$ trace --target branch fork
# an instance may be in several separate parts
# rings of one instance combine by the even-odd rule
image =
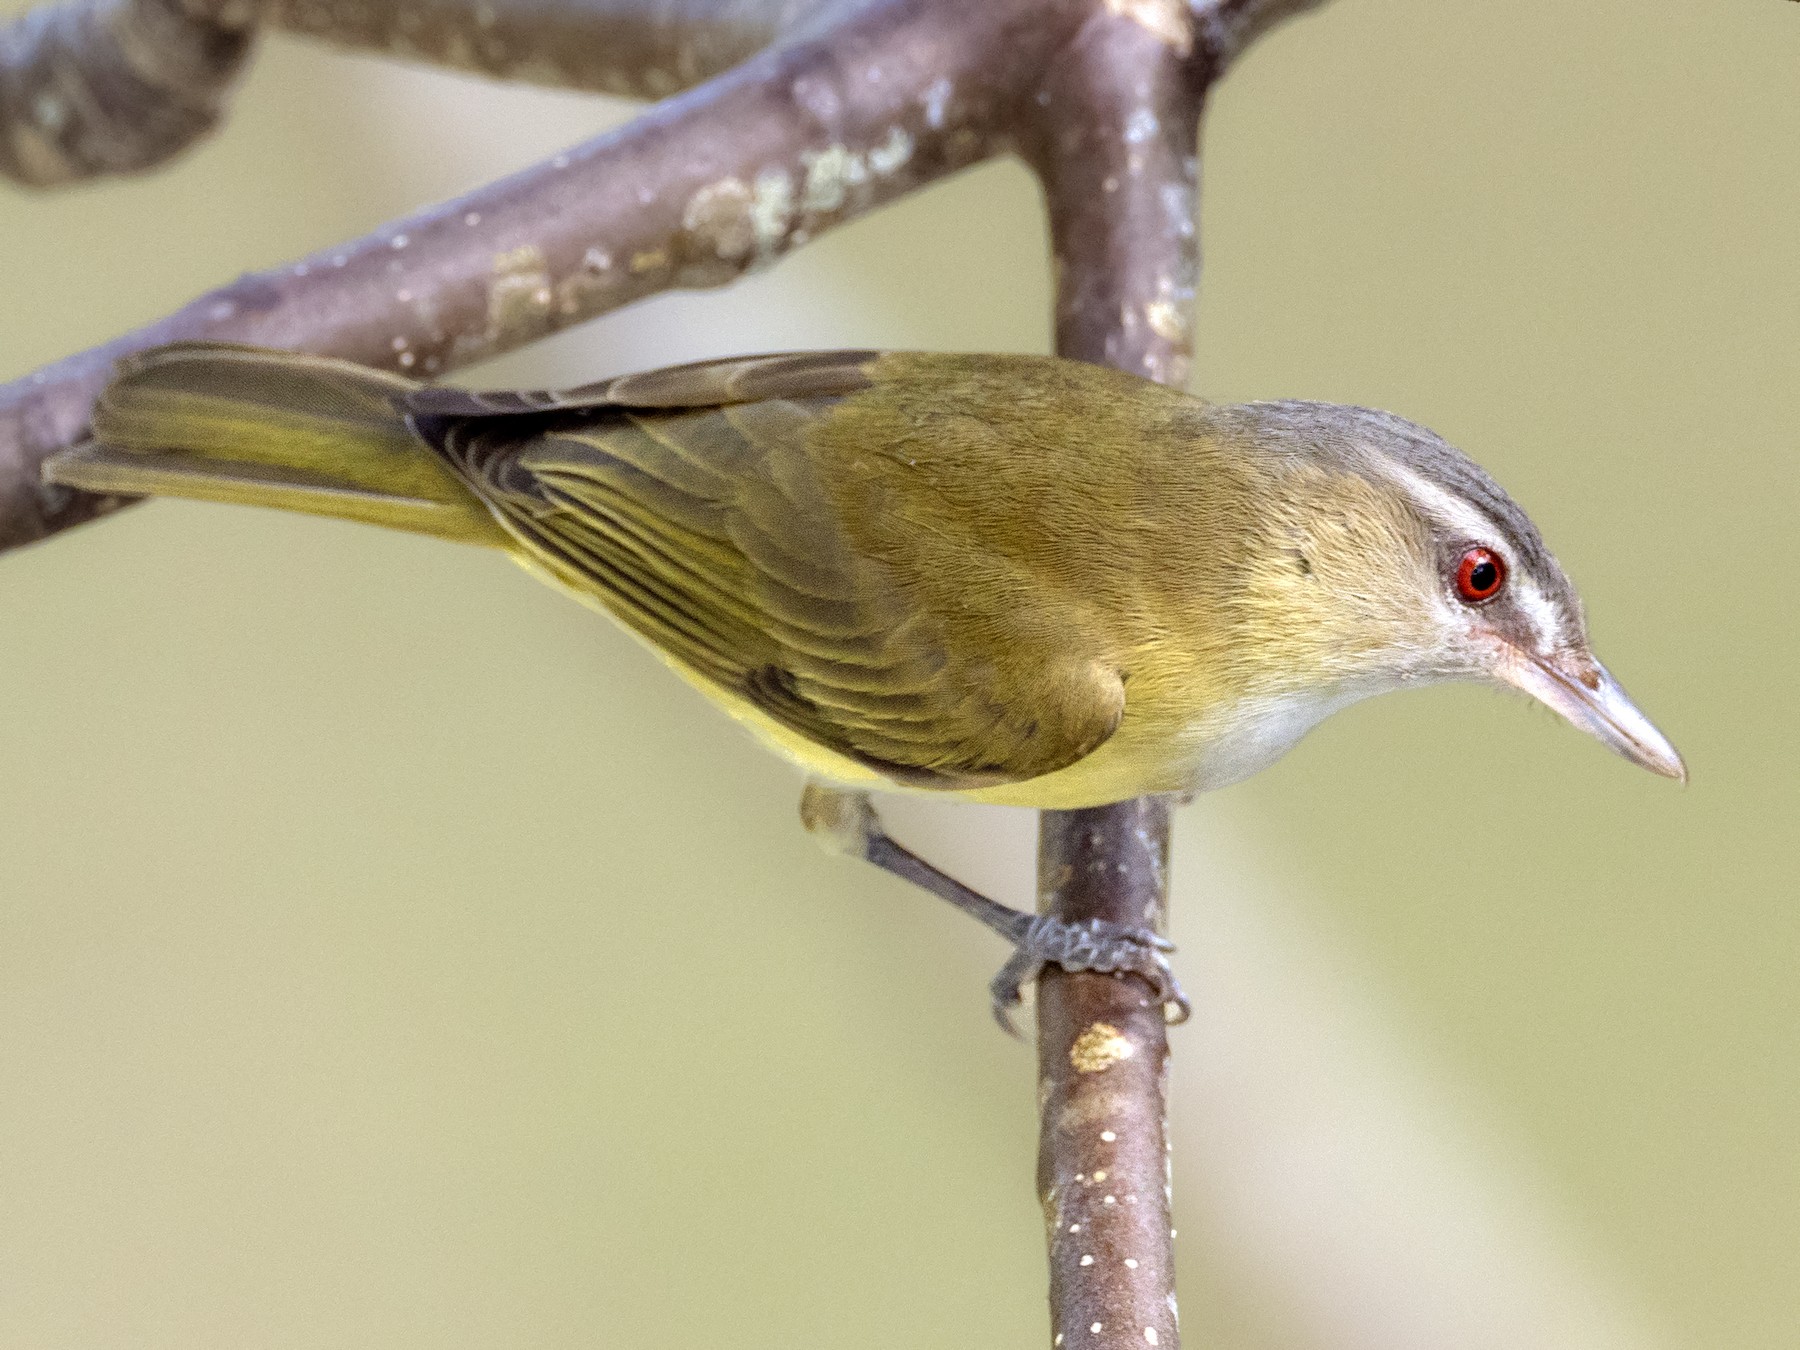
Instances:
[[[343,6],[303,0],[66,0],[0,27],[0,175],[38,188],[147,168],[168,159],[216,126],[261,28],[276,27],[343,45],[510,79],[665,99],[633,122],[510,177],[336,247],[223,286],[153,324],[0,387],[0,550],[44,538],[127,504],[40,485],[42,459],[82,437],[91,402],[122,355],[182,339],[231,340],[324,353],[420,376],[436,376],[665,290],[724,285],[834,227],[995,153],[1019,152],[1042,181],[1055,261],[1055,350],[1178,386],[1189,380],[1196,277],[1197,132],[1207,89],[1259,34],[1323,0],[384,0]],[[1166,1113],[1167,1036],[1161,1003],[1143,978],[1048,969],[1039,982],[1040,1193],[1050,1251],[1053,1346],[1178,1346]],[[1040,912],[1069,922],[1161,927],[1166,899],[1168,811],[1149,798],[1085,811],[1044,813],[1040,837]]]

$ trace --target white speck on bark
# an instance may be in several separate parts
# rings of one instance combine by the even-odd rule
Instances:
[[[891,129],[887,140],[880,146],[870,151],[868,155],[869,166],[877,176],[886,177],[896,172],[910,160],[914,147],[914,140],[902,127],[896,126]]]
[[[784,170],[770,169],[759,173],[754,182],[750,213],[759,261],[772,258],[784,242],[794,214],[794,188],[791,176]]]
[[[828,126],[835,123],[841,111],[841,102],[835,89],[828,81],[813,75],[803,75],[793,81],[789,91],[796,104],[805,110],[820,123]]]
[[[945,125],[948,106],[953,92],[952,82],[946,77],[936,80],[925,89],[923,96],[926,125],[933,130],[942,130]]]
[[[38,94],[32,103],[32,118],[39,126],[52,133],[61,129],[67,119],[68,109],[67,104],[46,90]]]
[[[754,216],[754,195],[751,188],[737,177],[728,177],[703,187],[691,197],[683,211],[682,227],[690,234],[695,253],[733,263],[743,262],[757,251],[758,238]]]
[[[851,189],[868,180],[868,165],[863,155],[851,151],[843,144],[835,144],[822,151],[801,153],[801,160],[806,170],[801,206],[803,211],[810,213],[833,212],[843,206]]]
[[[1167,300],[1158,299],[1146,305],[1146,319],[1151,329],[1159,336],[1170,342],[1185,342],[1187,331],[1185,317],[1180,308]]]

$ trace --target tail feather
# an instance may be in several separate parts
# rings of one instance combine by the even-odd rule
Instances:
[[[483,504],[407,426],[397,400],[418,386],[400,377],[332,359],[216,344],[191,343],[157,349],[127,361],[95,405],[92,440],[45,462],[46,480],[95,492],[125,495],[161,495],[275,507],[360,521],[503,548],[508,540]]]

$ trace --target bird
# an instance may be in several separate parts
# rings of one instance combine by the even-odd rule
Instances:
[[[1182,798],[1237,782],[1273,762],[1329,714],[1372,695],[1454,679],[1521,690],[1643,769],[1685,781],[1684,761],[1593,654],[1580,597],[1525,512],[1475,462],[1433,432],[1388,412],[1318,401],[1216,403],[1110,368],[1044,355],[845,350],[726,358],[632,374],[561,391],[468,391],[318,355],[214,343],[179,343],[126,357],[94,405],[89,439],[45,461],[46,482],[112,496],[167,496],[259,505],[355,520],[492,548],[623,626],[734,720],[806,773],[801,820],[827,848],[875,863],[971,912],[1014,946],[989,992],[1001,1026],[1044,965],[1142,975],[1173,1022],[1188,1014],[1163,938],[1150,929],[1012,911],[956,881],[888,836],[868,794],[896,790],[1046,809],[1074,809],[1154,794]]]

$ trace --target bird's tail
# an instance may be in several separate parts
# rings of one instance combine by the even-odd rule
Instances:
[[[104,494],[168,496],[266,506],[360,521],[503,548],[509,541],[480,500],[408,429],[400,401],[417,386],[401,377],[338,360],[220,344],[188,343],[156,349],[127,360],[97,402],[92,419],[92,440],[54,456],[43,466],[46,481]]]

